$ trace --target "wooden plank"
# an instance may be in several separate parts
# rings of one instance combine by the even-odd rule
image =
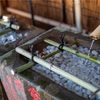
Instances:
[[[81,4],[82,16],[82,25],[83,29],[86,29],[88,31],[93,31],[100,23],[100,1],[98,0],[81,0]],[[61,22],[62,20],[62,0],[32,0],[33,7],[34,9],[34,13],[41,16],[52,19],[56,20]],[[74,4],[73,0],[65,0],[66,6],[66,16],[67,24],[72,25],[74,26],[75,22],[73,21],[75,20],[74,17]],[[22,0],[8,0],[8,6],[14,8],[24,11],[29,12],[28,1]],[[6,0],[1,0],[3,4],[3,8],[5,9],[7,5],[5,1]]]
[[[100,4],[99,0],[87,0],[89,1],[85,0],[81,0],[82,15],[82,22],[83,28],[88,29],[86,30],[93,31],[100,23],[100,7],[99,9]]]

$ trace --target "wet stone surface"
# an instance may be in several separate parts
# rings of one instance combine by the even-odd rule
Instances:
[[[81,79],[85,80],[86,82],[90,83],[96,87],[100,88],[100,65],[99,65],[87,60],[87,61],[86,63],[86,59],[78,57],[78,56],[71,54],[65,51],[61,52],[47,59],[46,60],[46,61],[55,65],[65,71],[69,72],[69,73],[78,77]],[[37,70],[38,72],[42,73],[52,80],[64,87],[67,88],[67,89],[72,91],[78,95],[83,97],[87,98],[92,92],[80,86],[69,80],[68,79],[61,76],[42,66],[38,64],[34,67],[33,66],[33,70]],[[85,48],[81,46],[77,47],[77,45],[73,45],[71,48],[76,50],[82,53],[87,54],[89,50],[88,48]],[[56,51],[57,49],[56,47],[52,46],[47,46],[47,47],[43,49],[43,53],[46,54],[50,54],[52,52]],[[99,59],[100,57],[100,53],[94,50],[92,50],[91,55]],[[100,100],[100,97],[99,96],[95,96],[94,95],[93,100]],[[35,51],[37,52],[37,56],[41,57],[42,56],[38,54],[40,54],[39,51]]]

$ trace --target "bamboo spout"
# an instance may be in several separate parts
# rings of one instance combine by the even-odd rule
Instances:
[[[93,40],[97,40],[100,39],[100,24],[90,35],[90,36]]]
[[[71,74],[67,72],[66,72],[58,67],[54,65],[53,64],[51,68],[51,64],[40,58],[36,56],[33,57],[34,61],[47,68],[62,76],[69,79],[70,80],[74,82],[79,85],[80,85],[85,88],[93,92],[96,92],[94,91],[98,90],[98,88],[92,85],[91,84],[84,81]],[[22,55],[30,59],[32,58],[31,52],[30,54],[28,51],[27,51],[21,48],[18,47],[14,50],[17,50],[15,51]],[[100,95],[100,92],[98,92],[97,95]]]

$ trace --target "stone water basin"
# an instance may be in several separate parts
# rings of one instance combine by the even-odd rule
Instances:
[[[43,32],[44,32],[44,30],[33,26],[22,24],[24,23],[20,23],[21,27],[22,26],[20,30],[16,31],[14,30],[10,30],[12,31],[5,33],[7,34],[0,35],[0,55],[2,55],[15,48],[15,47],[20,45],[37,36]],[[0,30],[7,30],[6,27],[1,25],[0,28]]]
[[[90,61],[87,61],[86,59],[78,57],[78,56],[71,54],[65,51],[58,53],[55,55],[45,60],[48,62],[52,64],[57,66],[63,70],[70,73],[70,74],[74,75],[83,80],[94,85],[95,86],[99,88],[100,86],[100,65],[94,63]],[[38,64],[31,69],[35,70],[40,73],[46,76],[52,80],[56,82],[62,86],[63,86],[69,90],[70,90],[79,95],[80,96],[87,98],[88,98],[88,97],[92,92],[86,89],[81,86],[80,86],[69,80],[68,79],[61,76],[42,66]],[[45,55],[45,54],[49,54],[57,50],[59,48],[57,48],[53,46],[50,45],[45,48],[44,48],[42,53]],[[70,48],[75,49],[76,49],[81,52],[80,49],[80,47],[83,52],[82,52],[83,54],[85,52],[87,55],[88,51],[85,51],[89,49],[81,46],[78,47],[77,45],[74,45]],[[100,56],[98,52],[94,50],[93,49],[91,55],[95,56],[99,58]],[[37,55],[37,56],[41,57],[41,53],[38,52],[40,51],[36,51]]]
[[[87,82],[92,84],[93,85],[98,88],[100,88],[100,80],[99,75],[100,69],[99,65],[94,63],[90,61],[86,61],[86,59],[78,57],[78,56],[72,54],[65,51],[61,52],[60,52],[51,57],[45,60],[48,62],[55,65],[61,69],[65,71],[70,73],[70,74],[74,75],[83,80]],[[46,79],[51,81],[49,82],[53,82],[63,89],[68,89],[65,91],[69,91],[68,90],[73,92],[72,94],[76,93],[79,97],[83,97],[79,99],[73,99],[74,100],[82,100],[84,97],[84,100],[89,97],[89,96],[92,92],[86,89],[81,86],[80,86],[68,79],[63,77],[62,76],[57,74],[38,64],[37,64],[30,69],[30,70],[32,73],[37,72],[35,73],[39,73],[39,75],[48,78]],[[61,30],[52,29],[33,39],[29,41],[20,47],[30,52],[30,46],[34,45],[32,46],[36,48],[33,48],[33,49],[36,55],[41,58],[44,56],[45,56],[58,49],[58,48],[55,47],[48,44],[44,42],[43,42],[45,38],[48,38],[57,42],[59,42],[59,35],[61,35]],[[13,52],[9,58],[6,58],[7,64],[8,67],[5,69],[14,69],[23,65],[30,61],[32,61],[25,57],[20,55],[14,51]],[[85,46],[75,42],[75,44],[70,46],[70,48],[74,49],[85,54],[87,54],[89,49],[88,48],[90,47],[85,47]],[[99,59],[100,55],[100,54],[99,50],[93,48],[91,55]],[[59,100],[56,98],[59,98],[61,100],[65,100],[63,97],[65,94],[60,98],[59,96],[54,93],[55,94],[52,94],[56,99],[53,100]],[[97,95],[95,95],[90,98],[94,100],[99,100],[100,97]],[[44,92],[45,91],[48,91],[49,94],[51,89],[52,88],[45,88]],[[31,78],[31,80],[29,80],[29,82],[34,82],[32,83],[33,85],[35,80]],[[23,76],[23,74],[19,74],[15,73],[20,77],[24,77]],[[41,99],[44,96],[38,91],[40,94]],[[42,86],[44,84],[40,84],[40,88],[43,89]],[[26,77],[26,84],[27,82],[28,84],[28,80]],[[4,72],[1,70],[2,76]],[[2,60],[4,60],[2,55],[1,61]],[[28,77],[33,77],[30,73],[30,76]],[[17,76],[13,76],[12,74],[12,77],[16,77]],[[9,72],[8,74],[10,73],[11,76],[11,73],[12,72]],[[36,86],[32,85],[34,88]],[[72,43],[70,40],[69,43]],[[17,57],[14,55],[17,54]],[[65,33],[67,34],[66,30]],[[84,40],[85,42],[87,41],[85,40]],[[68,46],[68,44],[65,45]],[[58,91],[57,94],[59,94]],[[71,95],[70,98],[72,98]],[[68,99],[71,100],[73,100],[72,99]],[[66,38],[65,39],[67,42]],[[23,71],[22,73],[24,73]],[[52,100],[51,98],[50,100]],[[37,77],[38,79],[38,76]],[[67,94],[66,95],[67,97]]]

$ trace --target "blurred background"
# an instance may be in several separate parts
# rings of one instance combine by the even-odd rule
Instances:
[[[2,14],[10,14],[15,16],[20,20],[25,23],[31,24],[33,23],[37,26],[46,29],[48,29],[52,27],[52,25],[46,24],[42,22],[44,21],[39,21],[39,19],[35,18],[34,17],[32,22],[32,19],[31,21],[30,14],[33,13],[33,18],[36,14],[37,15],[40,17],[46,18],[63,23],[73,26],[76,26],[75,15],[75,0],[0,0],[1,11],[0,12]],[[99,25],[100,21],[100,0],[80,0],[80,7],[81,23],[82,29],[86,29],[88,31],[92,31]],[[13,11],[16,10],[18,11]],[[77,4],[76,6],[78,6]],[[27,14],[24,14],[25,13]]]

